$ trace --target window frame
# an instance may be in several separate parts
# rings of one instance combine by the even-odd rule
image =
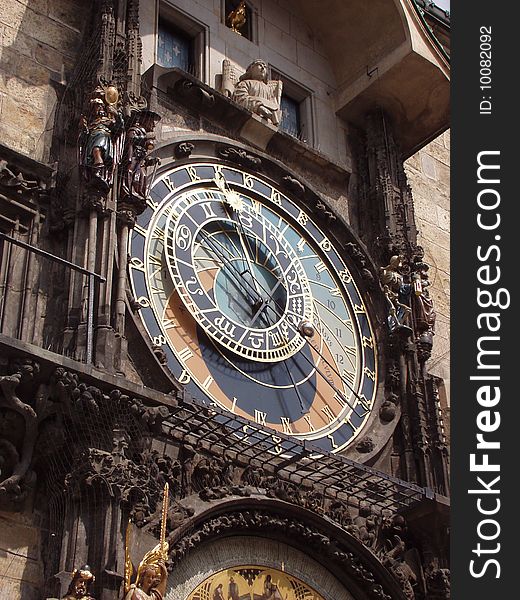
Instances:
[[[190,53],[193,64],[191,65],[193,70],[188,72],[207,84],[208,78],[207,67],[208,63],[207,56],[207,48],[208,30],[207,26],[175,7],[166,2],[160,2],[156,15],[155,32],[154,63],[161,66],[158,60],[159,23],[168,26],[189,38],[191,42]]]
[[[280,130],[306,144],[314,148],[316,138],[314,127],[314,121],[313,94],[311,90],[301,85],[285,75],[274,67],[270,67],[270,78],[283,81],[283,86],[282,95],[297,103],[299,108],[300,133],[296,136],[285,131],[280,126]]]

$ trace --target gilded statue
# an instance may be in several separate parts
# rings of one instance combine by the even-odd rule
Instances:
[[[165,563],[168,556],[168,543],[166,539],[166,527],[168,508],[169,487],[167,482],[164,487],[160,539],[159,543],[143,557],[137,569],[137,574],[133,584],[131,580],[134,569],[129,555],[130,537],[130,522],[128,526],[126,536],[125,561],[125,590],[124,600],[162,600],[165,595],[168,575]]]
[[[116,107],[118,96],[117,90],[112,86],[105,88],[98,86],[92,94],[89,103],[89,109],[87,115],[82,115],[80,122],[80,134],[79,143],[80,163],[85,178],[90,185],[104,192],[108,191],[111,185],[114,166],[118,161],[119,148],[118,141],[122,133],[124,124],[121,112]]]
[[[66,600],[95,600],[89,593],[90,586],[95,582],[95,577],[91,571],[90,566],[85,565],[80,568],[73,571],[71,582],[63,599]]]
[[[245,108],[276,126],[281,122],[281,108],[282,82],[278,80],[268,80],[268,65],[262,60],[255,60],[248,67],[246,71],[238,80],[235,85],[231,96],[234,101]],[[227,78],[234,79],[233,70],[226,63],[223,68]],[[223,89],[229,88],[229,84],[223,81]]]

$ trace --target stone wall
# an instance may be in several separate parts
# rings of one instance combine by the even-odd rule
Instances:
[[[424,247],[426,252],[426,261],[430,266],[431,294],[434,300],[437,317],[433,353],[427,365],[430,373],[443,379],[445,386],[440,391],[442,404],[445,400],[449,406],[449,392],[450,370],[449,349],[450,328],[449,324],[450,312],[450,166],[449,157],[451,132],[447,131],[410,158],[405,165],[407,176],[413,192],[416,222],[419,234],[418,243]]]
[[[0,14],[0,136],[3,143],[11,148],[43,162],[49,162],[50,146],[55,111],[60,93],[71,71],[81,40],[81,28],[86,24],[90,4],[79,0],[4,0]]]
[[[6,513],[0,512],[0,600],[20,598],[27,600],[37,600],[40,596],[39,592],[42,581],[42,574],[43,568],[39,556],[40,533],[29,518],[17,513]]]

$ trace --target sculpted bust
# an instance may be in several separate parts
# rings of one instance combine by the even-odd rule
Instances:
[[[241,76],[236,84],[231,98],[237,103],[264,119],[270,121],[273,125],[278,126],[281,120],[281,106],[282,82],[277,80],[267,80],[268,66],[263,60],[255,60],[248,67],[245,73]]]

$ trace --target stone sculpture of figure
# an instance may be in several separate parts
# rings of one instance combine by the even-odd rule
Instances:
[[[95,600],[89,593],[89,588],[95,580],[95,576],[93,575],[89,566],[85,565],[79,569],[75,569],[73,573],[71,582],[66,593],[63,597],[64,600]]]
[[[106,99],[106,94],[102,87],[97,87],[90,100],[90,109],[87,116],[83,115],[80,122],[81,129],[80,140],[80,160],[84,175],[90,185],[101,191],[108,191],[111,183],[114,164],[117,160],[116,139],[123,129],[123,121],[121,113],[115,108],[113,104],[109,104]]]
[[[281,120],[281,107],[282,81],[267,80],[268,69],[267,64],[261,60],[256,60],[248,66],[247,70],[239,79],[235,86],[232,98],[235,102],[243,106],[247,109],[272,123],[273,125],[278,126]]]
[[[167,577],[167,570],[164,561],[160,560],[150,564],[145,564],[140,566],[135,584],[131,585],[129,590],[124,597],[124,600],[162,600],[166,591]]]
[[[412,266],[414,271],[413,280],[414,295],[412,304],[417,338],[427,334],[433,337],[435,330],[435,325],[436,315],[432,298],[430,297],[428,288],[430,285],[428,274],[429,266],[423,262],[424,252],[422,248],[418,248],[418,255]]]
[[[402,264],[402,260],[399,255],[392,256],[388,265],[380,268],[380,279],[387,301],[389,314],[387,319],[389,328],[391,332],[399,330],[411,334],[410,319],[411,309],[409,305],[409,301],[411,290],[411,285],[404,283],[404,278],[400,271]]]
[[[153,130],[160,117],[157,113],[149,110],[141,110],[136,113],[134,122],[127,130],[122,164],[124,169],[122,173],[122,191],[124,196],[136,196],[145,202],[149,183],[148,170],[157,163],[158,159],[147,156],[154,147],[155,134]]]

